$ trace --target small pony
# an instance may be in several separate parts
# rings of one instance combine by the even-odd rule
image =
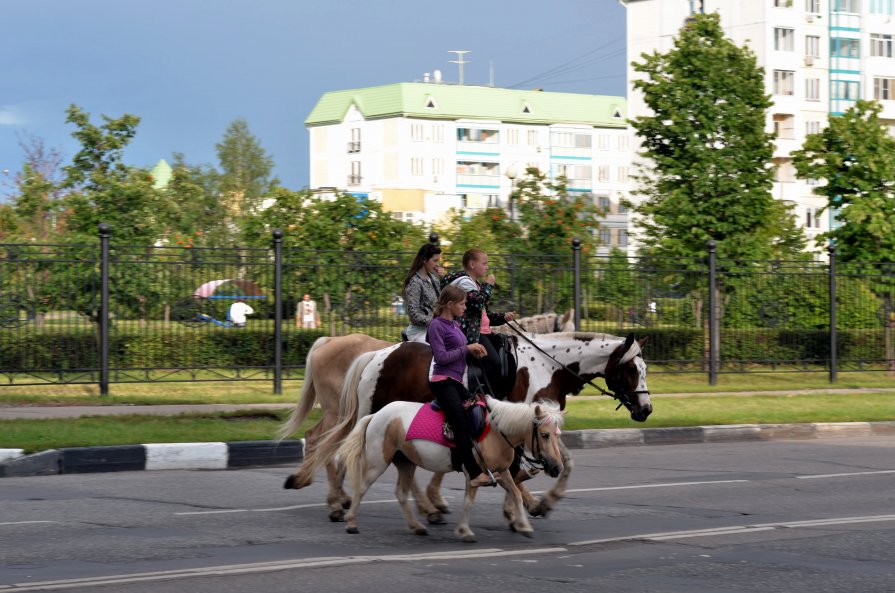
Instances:
[[[395,464],[399,475],[396,487],[396,496],[411,532],[417,535],[427,535],[427,530],[416,517],[408,504],[408,493],[414,486],[414,474],[417,467],[440,473],[453,471],[449,447],[426,440],[407,440],[407,432],[414,418],[424,404],[396,401],[361,419],[338,450],[337,458],[344,462],[354,493],[349,510],[345,515],[346,531],[353,534],[359,533],[356,520],[361,500],[371,485],[383,474],[390,464]],[[565,416],[556,402],[510,403],[487,397],[486,403],[490,413],[491,429],[479,444],[482,465],[493,473],[512,501],[511,512],[505,512],[510,528],[527,537],[531,537],[533,532],[523,505],[521,494],[508,470],[514,459],[514,447],[521,444],[530,450],[549,476],[556,477],[564,470],[558,436]],[[477,542],[475,534],[468,525],[477,490],[466,475],[466,488],[463,511],[455,532],[465,543]]]

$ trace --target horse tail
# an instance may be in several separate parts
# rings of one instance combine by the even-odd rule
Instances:
[[[371,414],[361,419],[348,436],[341,444],[336,454],[337,459],[344,464],[349,482],[353,491],[356,493],[360,490],[362,481],[367,469],[367,459],[365,450],[366,444],[366,432],[373,415]]]
[[[307,418],[314,406],[317,400],[317,396],[312,374],[312,358],[316,349],[322,346],[331,339],[327,335],[317,339],[309,350],[306,357],[304,381],[299,396],[299,400],[296,406],[293,410],[289,418],[277,431],[277,440],[280,441],[297,431]]]
[[[307,485],[318,470],[332,460],[341,444],[357,423],[358,407],[359,407],[357,389],[363,370],[376,352],[370,352],[361,355],[353,361],[346,374],[342,389],[340,405],[340,418],[338,423],[322,435],[316,445],[308,451],[298,471],[295,475],[295,483]]]

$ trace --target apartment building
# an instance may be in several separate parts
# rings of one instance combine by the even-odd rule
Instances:
[[[469,214],[488,207],[501,207],[512,213],[511,192],[530,166],[555,177],[566,176],[570,192],[588,194],[606,213],[599,235],[604,251],[613,246],[628,248],[628,213],[619,201],[628,197],[632,139],[626,124],[626,101],[621,97],[520,90],[441,83],[437,74],[427,82],[403,83],[324,93],[305,121],[310,137],[310,189],[323,193],[337,189],[380,202],[394,217],[411,222],[433,222],[454,208]]]
[[[830,228],[833,213],[819,214],[826,201],[811,192],[817,180],[798,179],[790,157],[791,152],[801,147],[807,134],[814,133],[825,127],[828,117],[843,113],[860,98],[880,100],[884,108],[881,116],[895,133],[895,24],[893,20],[893,0],[619,0],[627,9],[627,39],[629,60],[639,60],[642,53],[665,52],[673,48],[673,40],[690,15],[700,12],[717,12],[726,33],[736,44],[749,46],[765,71],[766,88],[774,103],[767,117],[767,130],[776,134],[775,163],[777,167],[774,196],[795,205],[795,213],[810,238]],[[632,90],[628,96],[630,117],[646,114],[647,109],[640,95]],[[638,75],[628,64],[629,81]]]

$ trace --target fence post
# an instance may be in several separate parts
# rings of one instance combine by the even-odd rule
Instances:
[[[829,383],[836,383],[836,377],[837,359],[836,354],[837,349],[836,308],[837,301],[836,294],[836,274],[835,245],[831,244],[828,248],[829,256],[829,308],[830,340],[830,358]]]
[[[100,395],[109,395],[109,322],[110,318],[109,303],[109,244],[111,233],[111,226],[104,222],[98,225],[101,251],[100,256],[100,309],[98,318],[99,334],[100,374],[99,381]]]
[[[718,325],[719,321],[717,313],[717,295],[716,297],[717,286],[716,243],[714,240],[708,240],[707,245],[709,256],[709,344],[709,385],[716,385],[717,381],[719,357],[719,339]]]
[[[282,275],[283,269],[282,254],[283,232],[279,228],[272,231],[273,238],[274,260],[274,381],[273,390],[276,395],[282,394],[282,355],[283,351],[282,338],[283,305],[282,282]]]
[[[574,261],[574,322],[576,331],[581,331],[581,242],[580,238],[576,237],[572,240],[573,257]]]

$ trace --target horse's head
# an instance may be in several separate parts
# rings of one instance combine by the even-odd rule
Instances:
[[[649,391],[646,382],[646,364],[641,355],[641,348],[646,341],[646,337],[636,342],[633,334],[629,334],[623,343],[616,348],[611,355],[605,369],[605,378],[607,386],[618,400],[629,410],[633,420],[640,422],[645,421],[652,411]]]
[[[542,466],[547,475],[554,478],[560,475],[564,468],[560,444],[561,427],[564,419],[563,414],[559,409],[559,405],[553,401],[534,404],[533,428],[528,447],[533,454],[538,464]]]
[[[554,321],[553,332],[570,332],[575,330],[574,309],[571,309],[562,315],[556,315]]]

